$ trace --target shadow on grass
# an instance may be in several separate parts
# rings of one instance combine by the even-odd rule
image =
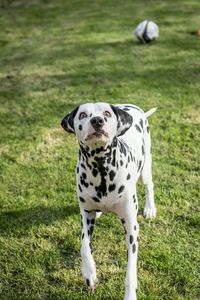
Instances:
[[[49,225],[58,220],[63,220],[70,216],[75,215],[79,213],[79,209],[77,205],[71,205],[64,207],[46,207],[41,205],[36,207],[27,209],[19,210],[4,212],[0,214],[0,235],[15,234],[22,233],[28,231],[32,227],[36,227],[40,225]]]

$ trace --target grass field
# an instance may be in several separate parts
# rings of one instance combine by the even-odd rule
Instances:
[[[0,300],[24,299],[109,300],[123,300],[126,265],[126,251],[123,230],[120,222],[114,214],[105,215],[97,221],[93,239],[94,257],[96,261],[99,284],[94,296],[88,292],[83,282],[80,269],[80,219],[75,186],[75,169],[78,146],[74,136],[65,134],[60,127],[60,122],[64,115],[79,103],[101,101],[112,103],[133,103],[146,110],[158,105],[158,111],[150,119],[152,138],[155,196],[158,213],[155,220],[147,221],[139,214],[140,234],[138,269],[139,280],[138,299],[159,300],[195,300],[200,299],[200,269],[199,161],[200,85],[200,63],[199,56],[200,38],[193,34],[200,26],[199,11],[200,7],[199,0],[112,1],[108,0],[91,1],[33,0],[3,0],[0,6],[0,138],[1,144],[0,155]],[[154,20],[160,27],[160,38],[156,43],[145,46],[138,45],[131,34],[137,23],[146,18]],[[144,188],[139,184],[139,207],[144,208]]]

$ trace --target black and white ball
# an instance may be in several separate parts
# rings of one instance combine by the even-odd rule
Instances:
[[[135,30],[135,35],[139,42],[142,43],[149,43],[158,38],[159,34],[159,29],[157,25],[153,22],[152,21],[144,20],[144,21],[138,24]]]

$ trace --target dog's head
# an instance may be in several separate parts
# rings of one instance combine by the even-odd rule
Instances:
[[[79,143],[83,144],[91,148],[95,148],[101,146],[105,147],[107,145],[112,141],[114,137],[122,135],[129,129],[132,124],[132,117],[127,112],[122,110],[115,106],[104,103],[89,103],[78,106],[72,112],[67,114],[64,118],[61,123],[62,127],[68,132],[76,134]]]

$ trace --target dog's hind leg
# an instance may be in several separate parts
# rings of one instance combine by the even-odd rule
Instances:
[[[141,177],[142,181],[145,186],[146,190],[146,200],[145,207],[143,213],[144,217],[147,218],[152,218],[156,216],[156,209],[154,201],[154,187],[152,177],[152,165],[151,146],[150,131],[148,125],[148,121],[147,124],[146,128],[144,128],[144,164],[141,173]]]

